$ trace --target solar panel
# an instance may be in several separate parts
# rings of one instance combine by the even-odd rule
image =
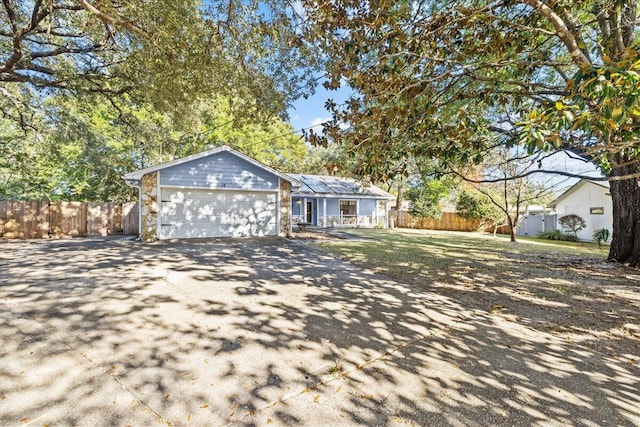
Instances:
[[[363,187],[359,183],[352,179],[329,176],[311,175],[291,174],[289,175],[303,184],[299,191],[300,193],[323,194],[348,195],[386,196],[386,193],[374,187]]]

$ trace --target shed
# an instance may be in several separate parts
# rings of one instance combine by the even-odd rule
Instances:
[[[277,171],[227,146],[224,146],[123,175],[128,184],[140,190],[140,220],[141,240],[148,241],[158,239],[187,238],[265,236],[289,235],[291,231],[291,190],[302,185],[293,178]]]
[[[558,219],[566,215],[574,214],[583,218],[588,225],[578,233],[579,240],[592,240],[593,231],[603,228],[613,231],[613,207],[608,182],[590,181],[592,180],[582,179],[564,192],[554,201],[549,205],[555,208]]]
[[[294,223],[304,223],[319,227],[386,227],[389,208],[389,201],[394,200],[394,196],[373,185],[365,185],[353,179],[341,177],[321,175],[291,174],[289,175],[302,185],[292,193],[292,211]]]

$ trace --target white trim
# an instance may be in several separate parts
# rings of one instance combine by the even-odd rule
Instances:
[[[326,204],[327,199],[325,198],[323,198],[323,227],[327,227],[326,219],[327,213],[327,202]]]
[[[378,220],[378,212],[379,206],[378,201],[375,201],[374,213],[373,222],[374,220],[374,225],[377,227],[379,221]]]
[[[289,211],[289,234],[293,234],[293,197],[291,189],[290,188],[289,199],[289,207],[288,205]],[[289,236],[284,236],[287,237]]]
[[[138,222],[139,228],[139,237],[141,241],[142,239],[142,185],[136,188],[138,188],[139,201],[138,200],[139,218]]]
[[[358,206],[359,204],[358,199],[354,198],[348,199],[350,198],[342,198],[344,199],[340,199],[338,205],[338,212],[339,216],[342,216],[342,213],[340,209],[340,202],[343,201],[352,201],[356,202],[356,215],[357,217],[358,210]]]
[[[359,223],[360,207],[360,199],[356,199],[356,227],[359,227]]]
[[[281,184],[281,180],[278,176],[278,190],[276,194],[276,223],[277,235],[281,237],[281,231],[282,231],[280,226],[281,222],[281,201],[280,194]]]
[[[389,213],[389,201],[385,200],[384,202],[385,216],[385,221],[384,228],[389,228],[389,220],[390,222]]]
[[[307,223],[307,199],[308,198],[304,197],[302,203],[302,214],[303,222]]]
[[[156,171],[157,178],[156,193],[156,211],[157,221],[156,237],[159,241],[160,239],[161,226],[162,222],[161,217],[162,205],[161,201],[162,199],[161,195],[160,178],[160,171]]]
[[[221,191],[244,192],[258,192],[273,193],[280,191],[276,189],[242,189],[226,187],[221,188],[215,187],[184,186],[164,185],[163,184],[162,188],[182,190],[192,190],[215,191]]]
[[[306,197],[313,197],[329,199],[349,199],[353,200],[360,199],[391,200],[395,199],[395,197],[390,197],[371,195],[347,194],[329,194],[307,193],[303,193],[297,192],[292,195],[299,198]]]

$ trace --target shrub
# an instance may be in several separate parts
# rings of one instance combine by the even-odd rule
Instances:
[[[560,224],[564,231],[573,233],[577,242],[578,239],[578,235],[577,237],[578,232],[586,227],[586,221],[581,217],[577,215],[569,214],[571,215],[566,215],[562,217],[558,220]]]
[[[553,231],[549,231],[539,232],[537,236],[542,239],[552,240],[563,241],[577,242],[577,238],[573,234],[563,233],[559,230],[555,230]]]
[[[592,235],[594,240],[598,243],[599,247],[600,246],[604,243],[605,243],[609,240],[610,234],[609,230],[606,228],[602,228],[594,231]]]

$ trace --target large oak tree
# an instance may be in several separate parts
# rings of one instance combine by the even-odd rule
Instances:
[[[495,145],[524,145],[532,152],[567,151],[581,156],[597,165],[610,182],[614,209],[614,227],[609,259],[640,266],[640,56],[638,52],[638,2],[634,0],[465,0],[439,1],[341,0],[305,3],[312,35],[322,43],[329,61],[327,87],[338,87],[346,81],[358,93],[345,105],[328,104],[334,118],[325,128],[325,135],[349,146],[355,152],[369,158],[359,172],[379,178],[398,172],[385,167],[406,155],[437,158],[445,166],[477,162]],[[312,134],[310,140],[322,143],[324,139]],[[542,161],[539,172],[546,170]]]
[[[0,14],[0,198],[58,198],[80,200],[100,200],[131,197],[131,193],[120,178],[122,173],[222,144],[230,144],[280,169],[294,168],[306,154],[306,148],[283,121],[288,104],[315,85],[313,70],[317,62],[299,36],[301,19],[293,5],[276,0],[28,0],[1,0]]]
[[[124,95],[152,102],[155,107],[168,111],[183,110],[188,112],[193,100],[222,95],[238,101],[238,110],[253,115],[257,112],[267,115],[282,114],[289,102],[315,83],[308,72],[315,60],[300,42],[296,10],[285,3],[273,0],[211,0],[147,0],[124,1],[116,0],[3,0],[0,9],[0,90],[8,101],[0,103],[5,116],[14,115],[10,108],[23,100],[11,88],[16,86],[37,91],[36,100],[53,92],[84,93],[102,93],[112,98]]]

